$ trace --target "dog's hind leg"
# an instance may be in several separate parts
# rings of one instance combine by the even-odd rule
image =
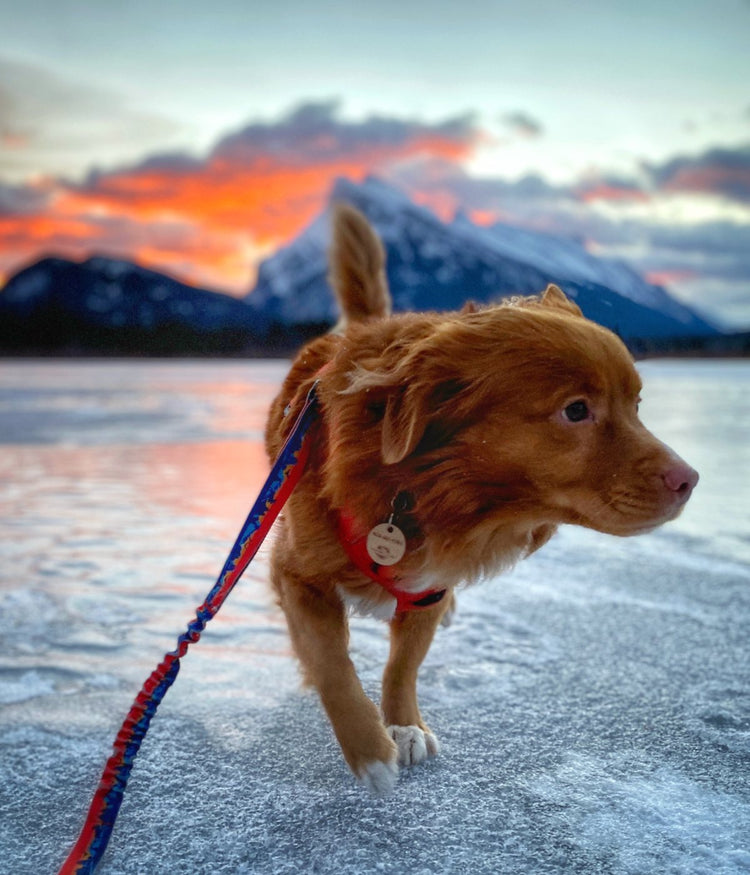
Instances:
[[[383,794],[391,791],[397,779],[398,771],[396,746],[387,732],[375,705],[365,694],[348,653],[348,627],[343,604],[334,591],[325,592],[276,569],[274,584],[280,596],[280,603],[285,612],[294,649],[302,664],[306,679],[317,689],[349,767],[358,778],[374,793]]]
[[[452,598],[446,598],[442,602],[423,610],[397,613],[390,623],[390,656],[383,676],[382,709],[388,732],[397,744],[399,764],[408,766],[419,763],[439,752],[439,745],[437,739],[424,722],[419,711],[417,699],[417,677],[419,668],[430,647],[435,631],[446,611],[452,604]]]

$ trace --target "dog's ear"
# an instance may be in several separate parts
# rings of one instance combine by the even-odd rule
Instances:
[[[456,342],[450,343],[447,339],[455,332],[439,331],[415,342],[406,354],[396,344],[383,355],[378,370],[358,365],[349,374],[349,386],[342,394],[361,394],[362,402],[377,419],[381,430],[381,459],[385,465],[397,464],[416,451],[422,442],[423,449],[434,448],[449,441],[455,433],[457,406],[468,385],[460,372],[461,355],[455,352]],[[466,341],[462,336],[458,341],[458,349],[465,349]]]
[[[436,377],[436,381],[417,379],[405,385],[395,387],[386,401],[382,424],[381,455],[384,464],[390,465],[398,463],[419,449],[425,451],[442,446],[451,441],[461,416],[456,416],[460,403],[460,398],[467,385],[456,376],[444,374]]]
[[[423,384],[417,387],[411,386],[398,387],[388,396],[382,423],[382,435],[381,454],[384,464],[391,465],[400,462],[414,451],[422,438],[427,424],[428,413],[427,406],[426,389]]]
[[[563,310],[571,314],[579,316],[583,316],[581,309],[565,295],[565,294],[557,285],[549,284],[546,289],[541,298],[541,305],[548,307]]]
[[[430,384],[418,364],[424,360],[413,350],[392,368],[374,370],[358,367],[349,375],[350,385],[344,394],[362,394],[364,402],[379,421],[381,432],[381,457],[384,464],[391,465],[400,462],[415,450],[425,432],[429,415]]]

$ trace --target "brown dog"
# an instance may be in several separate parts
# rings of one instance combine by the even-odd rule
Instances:
[[[272,559],[273,579],[306,680],[317,688],[350,769],[375,792],[388,792],[396,782],[398,766],[417,763],[438,752],[438,742],[421,718],[416,697],[417,672],[440,621],[453,602],[452,588],[498,572],[541,547],[562,523],[577,524],[619,536],[645,532],[679,515],[698,478],[698,474],[644,428],[636,415],[641,384],[628,351],[613,333],[585,319],[577,306],[552,284],[542,295],[474,312],[391,316],[382,245],[362,215],[350,207],[338,207],[335,214],[330,274],[343,314],[337,331],[308,344],[300,353],[271,409],[267,432],[267,453],[275,458],[313,382],[319,379],[320,416],[307,469],[284,512]],[[347,608],[352,606],[390,618],[391,649],[383,680],[381,713],[365,695],[348,654]]]

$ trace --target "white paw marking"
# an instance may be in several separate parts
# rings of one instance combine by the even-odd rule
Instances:
[[[381,796],[390,794],[395,787],[398,777],[398,764],[395,757],[389,761],[375,760],[359,770],[358,777],[361,782],[369,791],[375,795]]]
[[[398,748],[398,765],[409,766],[416,765],[424,761],[429,757],[437,755],[440,748],[437,738],[430,732],[426,732],[416,725],[402,726],[392,725],[386,729]]]

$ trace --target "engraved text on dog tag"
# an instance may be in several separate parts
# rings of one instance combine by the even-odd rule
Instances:
[[[366,544],[368,554],[374,562],[387,567],[400,561],[406,551],[406,540],[402,531],[391,522],[387,522],[375,526],[368,534]]]

